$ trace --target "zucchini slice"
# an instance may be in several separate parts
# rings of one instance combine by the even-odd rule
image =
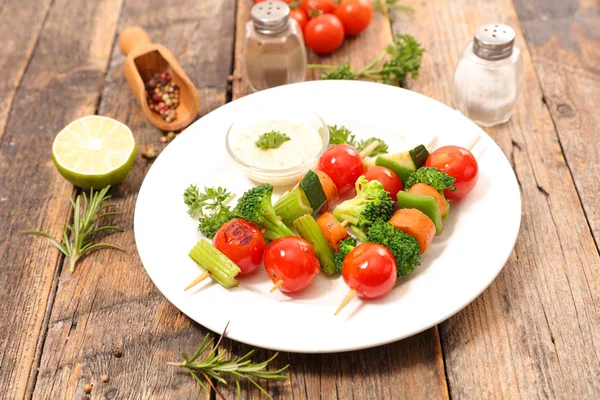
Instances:
[[[300,187],[304,192],[307,198],[314,213],[318,213],[321,209],[327,202],[327,198],[319,178],[317,174],[310,169],[305,175],[299,184]]]

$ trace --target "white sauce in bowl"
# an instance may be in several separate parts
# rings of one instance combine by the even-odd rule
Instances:
[[[299,166],[318,155],[323,146],[323,140],[320,134],[311,125],[277,120],[271,121],[262,121],[242,131],[233,144],[233,151],[238,158],[248,165],[262,169],[277,170],[291,168]],[[257,147],[255,143],[262,134],[274,130],[287,135],[291,139],[286,141],[277,148],[265,149]]]

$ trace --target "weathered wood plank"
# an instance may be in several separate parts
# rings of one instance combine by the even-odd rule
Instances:
[[[508,0],[491,3],[462,0],[455,1],[435,0],[425,2],[407,1],[416,10],[413,17],[399,16],[394,31],[413,33],[426,47],[421,76],[414,89],[450,105],[453,70],[476,26],[489,21],[501,21],[514,27],[517,32],[517,45],[523,50],[525,77],[521,96],[512,119],[506,125],[486,130],[501,147],[513,165],[522,190],[523,216],[520,235],[513,253],[503,271],[487,291],[464,310],[441,325],[441,334],[451,395],[460,398],[597,398],[600,394],[600,330],[600,261],[572,179],[561,149],[530,55],[525,46],[513,4]]]
[[[114,222],[125,227],[126,231],[109,236],[106,241],[120,245],[127,249],[127,254],[109,251],[99,252],[81,262],[72,276],[64,267],[61,273],[34,394],[34,398],[78,398],[83,395],[83,386],[88,383],[95,384],[90,398],[209,398],[210,393],[202,389],[183,371],[167,366],[166,362],[180,360],[179,351],[193,351],[200,343],[205,331],[182,314],[169,303],[153,284],[144,270],[135,248],[133,229],[133,219],[136,196],[149,164],[138,155],[135,165],[126,180],[112,190],[113,198],[122,214]],[[205,114],[225,102],[227,79],[232,61],[234,10],[233,2],[182,0],[170,2],[158,1],[125,0],[120,21],[120,29],[135,24],[145,28],[153,40],[170,48],[200,91],[202,105],[201,114]],[[146,121],[123,76],[122,67],[124,58],[115,43],[103,94],[98,113],[116,118],[132,128],[140,151],[149,145],[160,150],[162,133]],[[114,347],[121,347],[122,357],[113,356]],[[102,373],[110,377],[108,384],[100,381]],[[108,35],[101,40],[113,43],[114,35]]]
[[[6,123],[15,93],[22,78],[40,34],[52,0],[39,0],[36,4],[29,7],[23,7],[22,1],[16,0],[4,0],[0,6],[0,32],[2,57],[0,57],[0,70],[3,74],[3,78],[0,82],[0,127],[0,139],[5,132]]]
[[[347,353],[310,355],[306,354],[282,353],[271,367],[278,368],[290,363],[288,381],[264,384],[273,398],[320,399],[431,398],[448,398],[441,347],[436,327],[421,334],[400,342],[372,349]],[[346,40],[342,47],[332,55],[319,57],[313,53],[309,53],[309,60],[314,63],[342,63],[348,61],[355,67],[359,68],[369,63],[391,40],[391,31],[389,21],[377,12],[373,21],[366,32],[354,39]],[[253,2],[238,0],[235,69],[235,77],[242,77],[241,57],[244,28]],[[226,340],[222,349],[236,355],[242,355],[251,349],[246,345]],[[239,98],[251,92],[244,79],[235,79],[233,86],[233,98]],[[250,384],[242,382],[243,399],[261,399],[260,391]],[[261,350],[255,356],[255,360],[262,360],[272,355],[270,351]],[[234,397],[235,387],[220,389],[227,398]],[[320,76],[310,71],[308,78]]]
[[[43,326],[52,297],[51,293],[56,284],[53,280],[60,258],[57,251],[46,242],[36,238],[19,235],[19,231],[36,228],[57,235],[70,214],[68,197],[72,194],[72,186],[61,178],[50,159],[50,147],[55,134],[72,119],[94,112],[102,88],[111,48],[110,41],[97,40],[105,35],[113,37],[118,15],[119,1],[83,2],[74,8],[72,2],[59,0],[47,11],[50,2],[44,1],[24,7],[22,2],[11,1],[0,4],[0,33],[3,55],[0,59],[0,68],[9,78],[0,82],[0,95],[4,96],[0,110],[0,256],[0,273],[3,282],[0,294],[0,303],[6,313],[0,324],[0,397],[19,399],[31,392],[43,338]],[[27,61],[36,41],[37,45],[31,59]],[[68,19],[69,29],[64,28]],[[19,81],[20,85],[12,98]]]
[[[546,102],[559,137],[566,160],[573,177],[597,246],[600,242],[600,167],[600,115],[597,110],[600,100],[600,26],[600,3],[591,1],[564,0],[560,1],[516,0],[515,4],[520,21],[542,89]]]

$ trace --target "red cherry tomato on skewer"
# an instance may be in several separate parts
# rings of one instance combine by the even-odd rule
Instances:
[[[234,219],[224,224],[217,232],[213,240],[213,245],[235,263],[241,269],[239,276],[249,274],[256,270],[261,263],[266,246],[266,242],[262,233],[255,225],[242,219]]]
[[[266,271],[271,279],[281,291],[290,293],[294,292],[298,292],[310,286],[316,275],[319,271],[320,265],[313,248],[306,240],[293,236],[288,236],[277,239],[268,245],[264,257],[264,263]],[[283,281],[280,285],[279,281]]]
[[[337,315],[353,298],[357,294],[361,297],[367,299],[373,299],[381,297],[387,294],[394,287],[397,277],[397,271],[395,258],[392,253],[388,249],[381,245],[372,243],[364,243],[354,248],[346,257],[342,265],[342,276],[345,282],[351,289],[334,314]]]
[[[333,181],[337,188],[340,195],[345,193],[354,188],[357,179],[364,174],[364,168],[363,161],[358,151],[353,147],[343,144],[339,144],[331,147],[324,152],[319,161],[318,169],[326,173]]]
[[[457,189],[453,192],[447,189],[443,192],[447,200],[459,200],[463,198],[472,190],[476,183],[478,178],[478,165],[476,159],[469,150],[459,146],[443,146],[430,154],[426,161],[425,166],[437,168],[439,171],[444,172],[456,179],[454,185]]]
[[[385,190],[389,193],[391,198],[395,201],[397,201],[397,193],[403,189],[403,184],[401,180],[394,172],[387,168],[379,166],[374,166],[367,169],[365,173],[365,178],[369,181],[375,180],[381,182]]]
[[[342,266],[342,275],[345,282],[351,289],[355,289],[359,296],[368,299],[373,299],[381,297],[388,293],[392,289],[395,284],[397,276],[397,272],[395,259],[392,253],[388,249],[381,245],[372,243],[365,243],[354,248],[346,257]]]

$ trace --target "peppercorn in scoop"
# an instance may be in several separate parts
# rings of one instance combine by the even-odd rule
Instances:
[[[157,73],[145,84],[146,92],[146,97],[149,108],[153,111],[159,113],[165,122],[171,122],[176,119],[177,115],[176,110],[180,103],[180,87],[172,81],[172,78],[169,72],[166,71],[162,73]]]

